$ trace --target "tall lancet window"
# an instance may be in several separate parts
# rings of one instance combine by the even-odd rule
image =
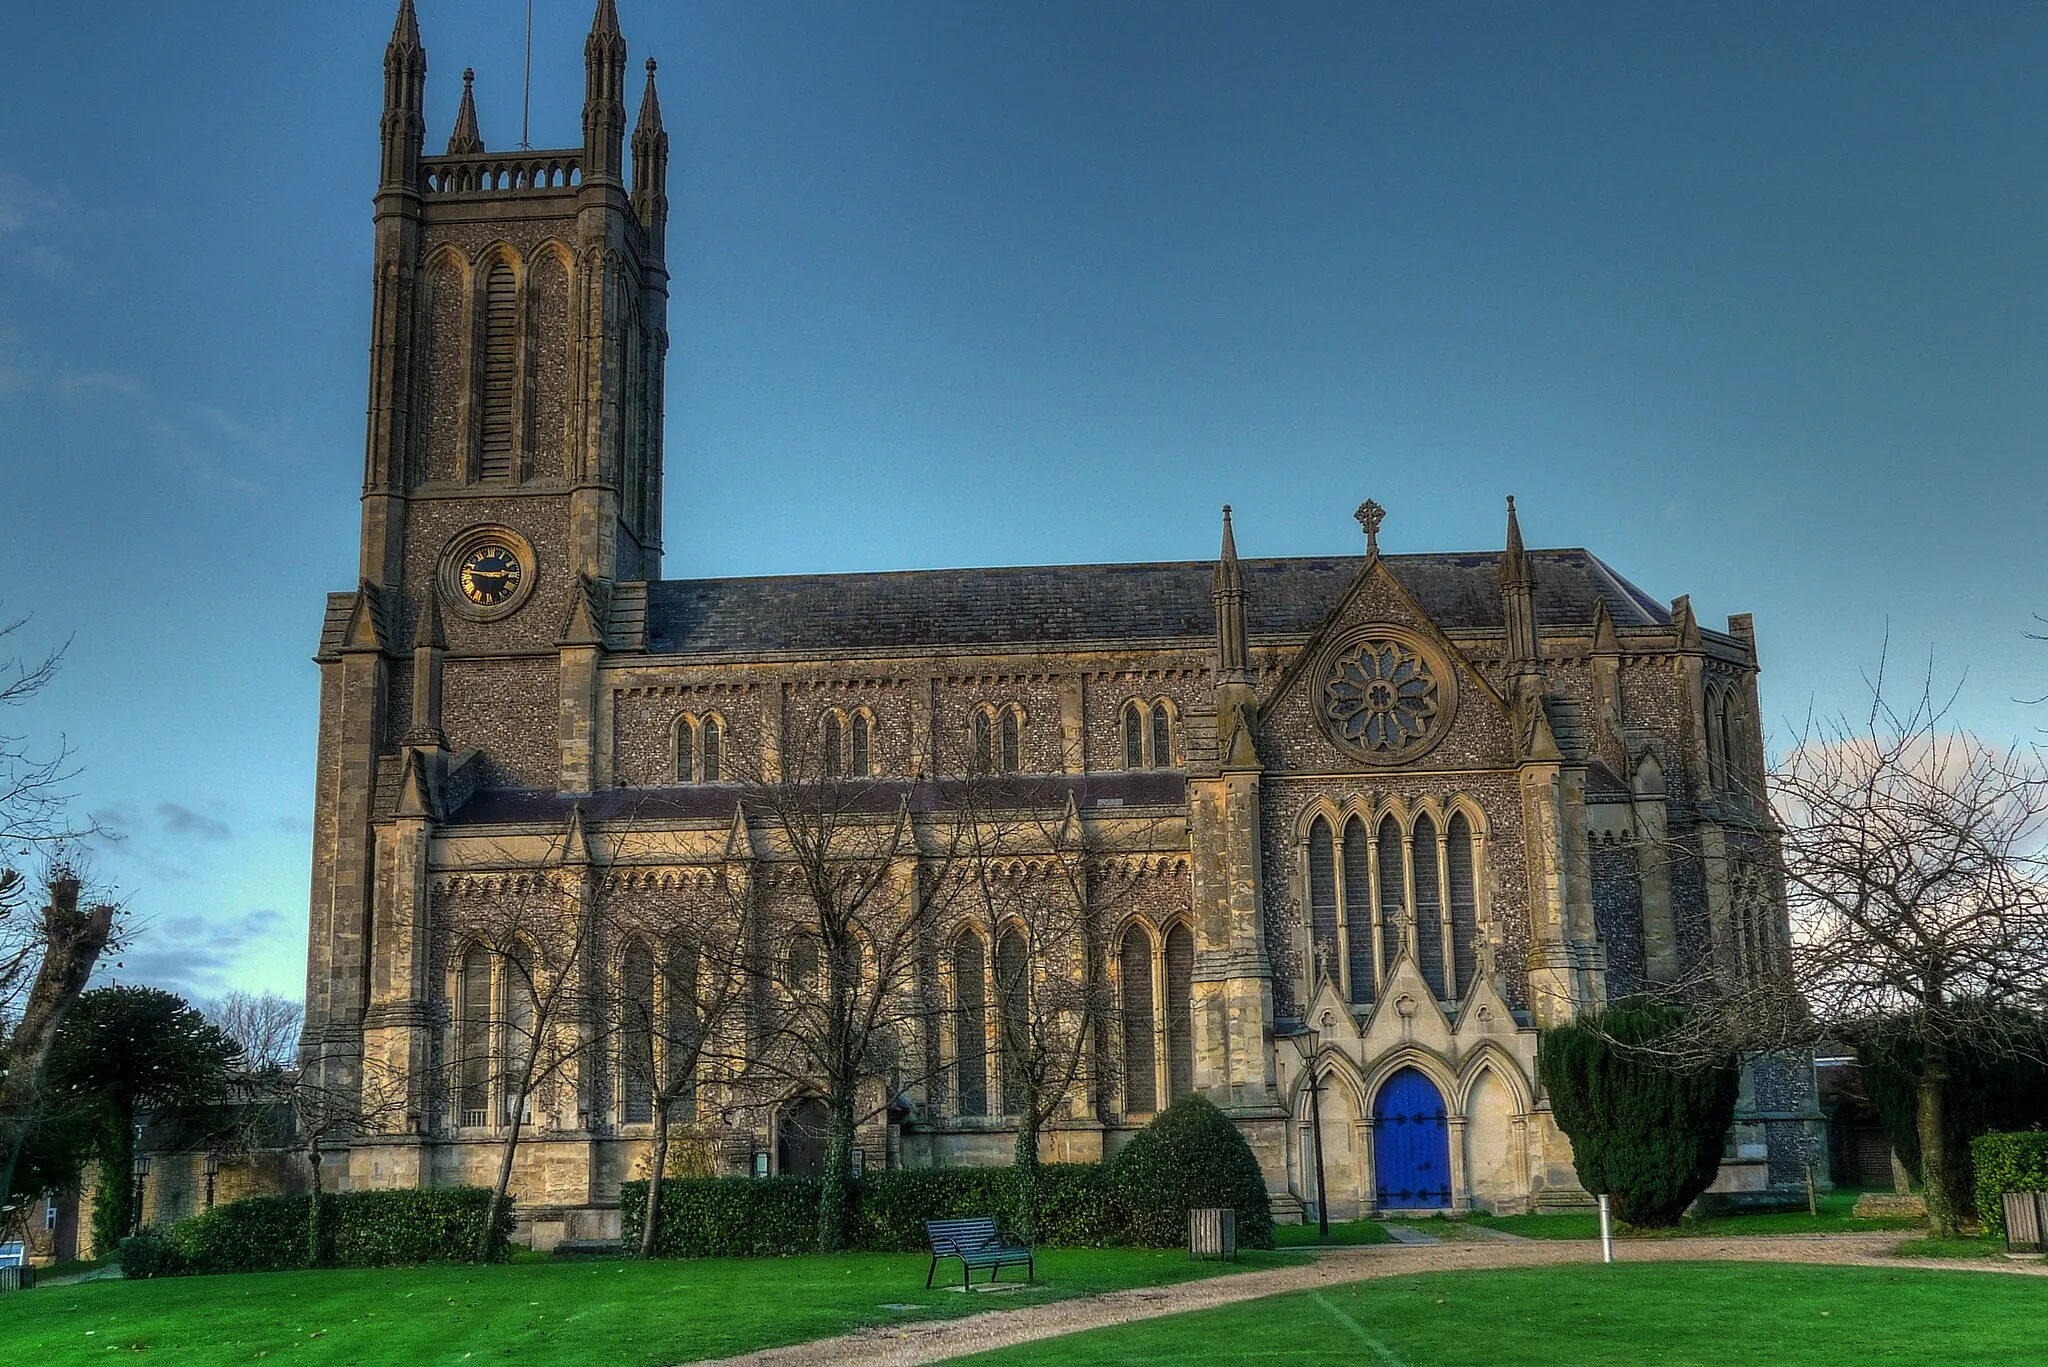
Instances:
[[[1376,1000],[1376,968],[1374,956],[1370,840],[1364,819],[1354,816],[1345,823],[1342,845],[1344,923],[1351,1003],[1368,1006]]]
[[[1153,992],[1152,943],[1145,931],[1134,925],[1126,930],[1120,946],[1119,981],[1123,1022],[1123,1058],[1125,1109],[1128,1114],[1149,1114],[1157,1110],[1157,1084],[1155,1042],[1156,1012]]]
[[[1025,1098],[1030,1039],[1028,960],[1024,937],[1014,928],[1006,929],[997,941],[994,964],[1000,1035],[1000,1085],[1001,1113],[1007,1116],[1021,1114]]]
[[[1166,1029],[1170,1099],[1176,1099],[1194,1089],[1194,1058],[1192,1012],[1192,976],[1194,964],[1194,948],[1192,934],[1186,925],[1176,925],[1168,932],[1165,943],[1166,1005]]]
[[[1478,927],[1475,864],[1475,844],[1470,822],[1463,812],[1453,814],[1448,826],[1447,852],[1449,905],[1453,956],[1452,994],[1461,999],[1469,992],[1477,976],[1476,954]]]
[[[1126,703],[1123,714],[1123,730],[1125,765],[1126,770],[1138,770],[1144,768],[1145,714],[1143,707],[1136,701]]]
[[[656,1008],[654,959],[646,944],[635,939],[627,948],[620,962],[619,998],[621,1035],[619,1088],[621,1121],[628,1124],[647,1123],[653,1119]]]
[[[1171,767],[1173,762],[1171,717],[1165,702],[1154,704],[1151,717],[1152,753],[1152,766],[1162,768]]]
[[[841,753],[843,733],[843,724],[836,713],[827,713],[822,722],[821,767],[823,776],[829,778],[839,777],[841,773]]]
[[[988,1102],[987,1067],[986,961],[983,940],[971,929],[963,931],[953,947],[955,1080],[960,1115],[986,1115]]]
[[[1417,817],[1414,827],[1411,850],[1415,893],[1415,950],[1418,969],[1439,1000],[1449,997],[1445,977],[1446,960],[1444,941],[1443,911],[1439,885],[1437,828],[1427,814]]]
[[[478,477],[485,480],[509,480],[516,476],[515,406],[518,333],[517,283],[511,264],[499,259],[488,272],[485,285],[484,354],[478,449]]]
[[[849,774],[856,778],[867,778],[871,771],[870,751],[871,741],[871,722],[864,712],[854,714],[850,724],[850,749]]]
[[[1309,844],[1311,992],[1324,977],[1336,983],[1341,981],[1339,950],[1336,871],[1333,836],[1327,821],[1318,816],[1311,827]]]
[[[1403,835],[1396,820],[1389,814],[1381,819],[1377,835],[1377,874],[1380,893],[1380,915],[1383,945],[1382,954],[1383,971],[1390,973],[1402,948],[1407,894]]]
[[[458,990],[455,1070],[457,1077],[459,1124],[478,1127],[487,1123],[492,1070],[492,965],[489,955],[481,946],[471,946],[461,959]]]

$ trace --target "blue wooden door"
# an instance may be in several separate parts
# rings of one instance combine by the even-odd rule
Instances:
[[[1411,1067],[1395,1073],[1382,1088],[1375,1103],[1374,1148],[1377,1206],[1381,1209],[1435,1209],[1451,1207],[1449,1144],[1446,1106],[1439,1092],[1426,1076]]]

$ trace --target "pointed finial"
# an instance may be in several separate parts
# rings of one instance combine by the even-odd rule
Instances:
[[[618,35],[620,31],[619,21],[614,0],[599,0],[593,22],[592,32],[610,36]]]
[[[396,17],[391,42],[391,46],[417,48],[421,43],[413,0],[401,0]]]
[[[1519,585],[1530,580],[1527,558],[1513,495],[1507,497],[1507,529],[1500,571],[1501,582],[1504,587]]]
[[[422,603],[412,643],[413,649],[446,649],[446,643],[437,594],[431,590],[422,595]]]
[[[1222,511],[1223,524],[1222,529],[1222,542],[1220,555],[1223,560],[1234,561],[1238,558],[1232,523],[1232,509],[1230,505],[1224,505]]]
[[[639,151],[643,135],[660,132],[662,122],[656,87],[656,60],[650,57],[645,64],[647,76],[642,103],[636,128],[635,147]]]
[[[1359,506],[1354,515],[1364,531],[1368,542],[1368,555],[1378,555],[1377,533],[1385,518],[1385,509],[1374,500],[1368,499]]]
[[[486,151],[481,135],[473,95],[474,70],[466,68],[463,73],[464,89],[456,121],[447,149],[447,155],[476,155]]]

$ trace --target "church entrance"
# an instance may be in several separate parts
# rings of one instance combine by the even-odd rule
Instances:
[[[814,1177],[823,1175],[826,1137],[829,1125],[829,1112],[824,1102],[814,1096],[795,1100],[782,1110],[778,1126],[778,1171],[781,1175]]]
[[[1451,1207],[1449,1137],[1446,1105],[1434,1084],[1416,1068],[1404,1068],[1389,1078],[1379,1092],[1374,1108],[1374,1156],[1377,1209],[1382,1210],[1431,1210]]]

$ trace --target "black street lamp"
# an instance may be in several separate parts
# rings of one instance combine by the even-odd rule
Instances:
[[[138,1235],[142,1232],[145,1185],[150,1168],[150,1158],[139,1151],[142,1127],[139,1123],[135,1128],[138,1149],[133,1158],[133,1177],[134,1183],[131,1224],[131,1233]]]
[[[220,1157],[217,1151],[208,1151],[205,1160],[206,1194],[205,1199],[206,1209],[211,1210],[215,1203],[216,1182],[220,1168]]]
[[[1327,1208],[1319,1102],[1320,1084],[1316,1065],[1320,1048],[1319,1031],[1304,1023],[1301,1028],[1288,1037],[1300,1055],[1308,1072],[1307,1087],[1310,1103],[1315,1173],[1315,1188],[1320,1241],[1329,1240],[1329,1220]]]

